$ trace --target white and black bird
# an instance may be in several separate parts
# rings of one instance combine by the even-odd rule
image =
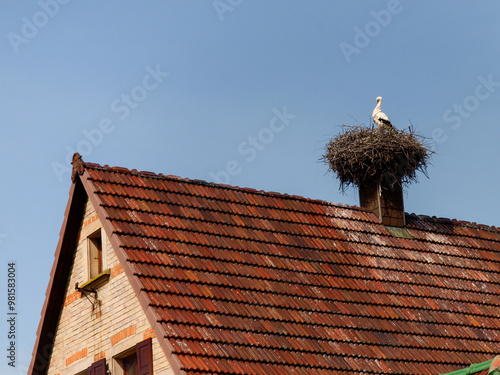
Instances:
[[[382,112],[380,106],[381,108],[382,97],[378,97],[376,98],[377,104],[373,111],[372,116],[375,123],[380,129],[392,129],[394,128],[391,122],[386,114]]]

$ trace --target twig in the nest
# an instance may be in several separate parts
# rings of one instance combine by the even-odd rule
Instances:
[[[328,163],[330,170],[336,173],[340,181],[340,187],[342,192],[351,185],[357,185],[365,183],[371,180],[379,180],[384,179],[393,184],[399,181],[406,184],[417,181],[417,171],[423,172],[427,177],[427,164],[432,152],[424,145],[424,138],[416,133],[412,124],[408,132],[395,129],[377,129],[343,124],[341,133],[327,144],[327,153],[323,156],[322,160]]]

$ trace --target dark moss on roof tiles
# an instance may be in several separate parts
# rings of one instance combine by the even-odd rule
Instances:
[[[135,273],[131,276],[150,301],[148,307],[155,315],[167,341],[185,374],[351,374],[355,373],[438,374],[488,360],[497,354],[500,343],[500,316],[496,313],[500,302],[500,234],[498,229],[455,220],[408,215],[404,236],[390,231],[372,214],[362,209],[294,196],[265,192],[118,168],[103,167],[86,163],[83,178],[86,187],[94,191],[101,209]]]

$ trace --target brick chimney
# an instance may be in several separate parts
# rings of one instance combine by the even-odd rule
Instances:
[[[422,137],[415,133],[411,126],[408,131],[385,126],[371,127],[356,126],[352,127],[346,125],[342,133],[333,138],[327,145],[327,152],[323,157],[339,180],[342,191],[349,186],[357,186],[359,190],[360,206],[374,213],[390,232],[400,236],[408,236],[409,232],[405,228],[405,218],[403,194],[403,184],[407,185],[417,181],[416,174],[420,171],[426,175],[427,163],[432,153],[425,144]]]
[[[400,227],[405,227],[405,219],[403,193],[402,185],[401,181],[391,184],[384,183],[383,178],[382,180],[364,183],[359,185],[360,206],[373,212],[381,221],[385,226]]]

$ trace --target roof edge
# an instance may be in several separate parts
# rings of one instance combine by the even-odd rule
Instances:
[[[123,245],[115,233],[111,224],[106,218],[106,214],[103,209],[87,172],[84,172],[80,178],[90,200],[98,216],[101,220],[102,225],[107,237],[111,244],[129,282],[132,287],[148,321],[164,353],[166,358],[175,374],[182,375],[182,366],[180,361],[173,352],[174,349],[164,336],[164,331],[158,322],[159,318],[150,307],[152,302],[142,290],[140,283],[136,278],[134,274],[135,271],[133,267],[128,261],[128,257],[123,249]]]
[[[53,318],[59,311],[63,301],[65,289],[55,287],[60,281],[66,284],[73,258],[61,256],[74,249],[79,229],[79,224],[83,212],[86,195],[81,181],[76,181],[71,186],[59,239],[54,256],[54,262],[50,273],[50,277],[46,292],[44,304],[42,308],[40,320],[36,335],[36,339],[32,354],[32,359],[27,374],[32,375],[43,374],[48,367],[49,363],[56,331],[58,319]]]

